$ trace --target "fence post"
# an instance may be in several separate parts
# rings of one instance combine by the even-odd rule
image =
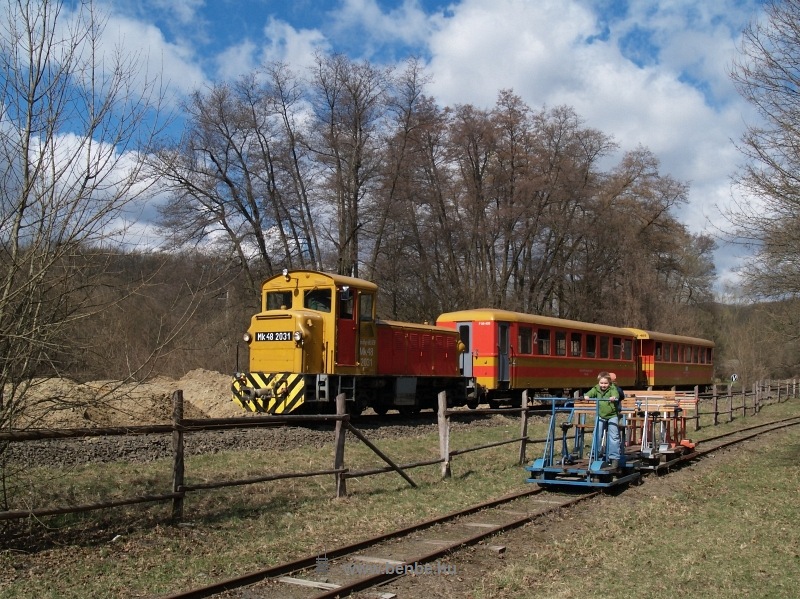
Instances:
[[[524,465],[526,461],[526,451],[528,422],[528,392],[527,389],[523,391],[521,406],[521,423],[520,434],[521,440],[519,456],[519,465]]]
[[[700,430],[700,415],[699,390],[699,386],[696,385],[694,388],[694,395],[695,403],[696,407],[694,421],[695,419],[695,429],[694,427],[695,432]]]
[[[337,420],[335,427],[335,446],[334,469],[340,469],[344,468],[344,457],[346,430],[343,420]],[[335,474],[336,486],[336,498],[341,498],[347,496],[346,483],[346,479],[343,472],[338,472]],[[336,398],[336,414],[339,416],[346,416],[346,398],[345,394],[339,394]]]
[[[718,392],[717,385],[715,382],[712,387],[713,409],[713,426],[718,426]]]
[[[727,386],[728,411],[728,421],[729,423],[733,421],[733,400],[732,387],[732,383],[728,383]]]
[[[179,523],[183,518],[185,492],[183,491],[185,470],[183,437],[182,424],[184,409],[183,402],[183,390],[175,390],[172,395],[172,417],[173,423],[172,442],[172,446],[174,454],[173,469],[173,492],[180,494],[173,498],[172,511],[172,523]]]
[[[440,456],[443,461],[441,468],[441,475],[443,479],[452,477],[449,450],[449,435],[450,429],[449,422],[449,418],[447,414],[447,395],[445,391],[438,393],[438,423],[440,447]]]
[[[779,383],[777,387],[777,395],[776,404],[780,404],[781,402],[782,387],[780,383]]]

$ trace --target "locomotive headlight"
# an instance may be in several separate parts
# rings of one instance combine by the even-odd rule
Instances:
[[[248,333],[250,332],[245,332],[242,337],[244,342],[249,343],[251,342],[252,338],[252,336]]]
[[[300,330],[296,330],[294,333],[294,338],[295,342],[299,344],[303,341],[303,332]]]

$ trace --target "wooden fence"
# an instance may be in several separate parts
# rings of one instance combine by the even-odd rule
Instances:
[[[534,443],[544,443],[545,439],[528,438],[529,417],[535,412],[528,406],[527,394],[523,398],[523,407],[514,409],[451,410],[447,408],[445,393],[439,394],[438,425],[440,458],[404,464],[396,463],[350,423],[350,416],[346,413],[344,395],[337,397],[337,413],[329,415],[256,416],[220,419],[183,419],[183,391],[175,391],[173,395],[173,423],[168,425],[48,430],[40,429],[0,433],[0,442],[23,442],[37,440],[151,434],[171,434],[173,451],[172,490],[161,494],[145,495],[88,504],[20,510],[0,511],[0,521],[77,513],[150,502],[171,502],[173,523],[183,520],[186,494],[191,492],[274,481],[284,479],[334,475],[336,483],[336,497],[347,496],[346,483],[348,478],[361,477],[394,471],[413,487],[417,487],[407,471],[419,467],[440,464],[442,478],[450,477],[453,458],[459,455],[509,444],[519,444],[518,463],[525,464],[527,445]],[[296,426],[310,423],[334,423],[334,445],[333,468],[316,471],[272,474],[245,479],[192,484],[185,483],[184,436],[197,431],[280,426]],[[745,417],[748,413],[755,414],[767,403],[778,403],[798,396],[797,380],[778,384],[760,383],[753,385],[752,392],[734,392],[730,386],[721,394],[715,386],[711,394],[700,395],[699,406],[711,406],[712,410],[704,412],[698,408],[695,418],[695,431],[700,429],[700,415],[713,415],[713,425],[717,425],[722,414],[730,421],[738,411]],[[453,416],[499,414],[520,414],[519,435],[509,439],[470,448],[450,450],[450,421]],[[345,467],[345,441],[348,431],[386,462],[386,467],[367,470],[352,471]]]

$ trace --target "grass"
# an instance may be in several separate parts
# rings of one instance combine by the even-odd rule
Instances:
[[[529,560],[510,562],[474,586],[469,595],[478,599],[501,597],[571,597],[690,596],[697,599],[727,597],[796,597],[800,576],[800,533],[796,524],[800,515],[797,492],[800,487],[800,430],[793,428],[762,441],[749,442],[746,449],[729,452],[665,478],[653,479],[616,497],[605,496],[592,503],[591,508],[569,516],[548,543],[535,543],[535,554]],[[797,413],[796,402],[767,408],[758,416],[738,421],[738,426]],[[716,434],[733,425],[699,431],[697,436]]]
[[[12,545],[0,552],[0,596],[20,598],[121,597],[151,596],[211,582],[341,545],[527,487],[524,470],[516,464],[518,445],[514,444],[456,456],[452,462],[453,479],[441,481],[438,464],[408,471],[419,487],[413,490],[396,472],[347,480],[348,498],[334,499],[334,476],[289,480],[188,494],[185,524],[169,526],[169,504],[140,506],[53,518],[29,525],[40,539],[38,550]],[[745,588],[745,596],[764,596],[755,593],[766,584],[774,596],[789,596],[780,585],[799,580],[797,534],[789,524],[797,519],[797,508],[792,506],[798,486],[797,450],[800,433],[786,432],[787,441],[774,450],[753,451],[746,460],[709,468],[707,477],[684,489],[668,487],[645,505],[624,512],[597,526],[593,515],[576,535],[559,535],[529,559],[477,577],[482,581],[470,590],[473,597],[540,596],[626,596],[635,591],[628,571],[621,577],[604,575],[602,557],[606,547],[635,549],[639,562],[649,568],[660,595],[677,591],[710,598],[713,589]],[[25,488],[38,505],[51,505],[64,496],[77,503],[136,493],[166,492],[171,486],[171,462],[144,465],[111,464],[77,468],[64,477],[42,468],[32,480],[48,479],[47,487]],[[271,472],[290,472],[331,468],[333,445],[322,448],[219,454],[187,458],[187,482],[239,479]],[[427,435],[416,438],[378,441],[378,446],[399,464],[438,457],[438,437]],[[451,450],[479,445],[518,436],[518,420],[495,417],[496,425],[452,432]],[[760,415],[691,434],[695,438],[760,420],[776,419],[797,410],[797,401],[765,408]],[[352,470],[384,466],[382,460],[354,439],[347,439],[346,463]],[[631,493],[602,498],[612,515]],[[543,436],[544,423],[536,422],[528,432],[533,439]],[[531,446],[527,456],[534,457],[541,449]],[[715,573],[707,584],[709,564]]]

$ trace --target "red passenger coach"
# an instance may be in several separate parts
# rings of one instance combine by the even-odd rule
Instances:
[[[640,360],[638,388],[689,390],[695,386],[704,387],[710,385],[713,379],[713,356],[715,344],[711,341],[703,339],[634,329],[629,329],[636,337]]]
[[[560,396],[577,389],[587,389],[596,383],[597,374],[602,371],[614,371],[621,387],[633,387],[637,380],[637,361],[634,332],[628,329],[494,309],[475,309],[442,314],[437,321],[438,325],[457,329],[466,348],[459,362],[464,376],[471,379],[470,400],[468,405],[488,401],[492,404],[506,401],[519,406],[523,391]]]

